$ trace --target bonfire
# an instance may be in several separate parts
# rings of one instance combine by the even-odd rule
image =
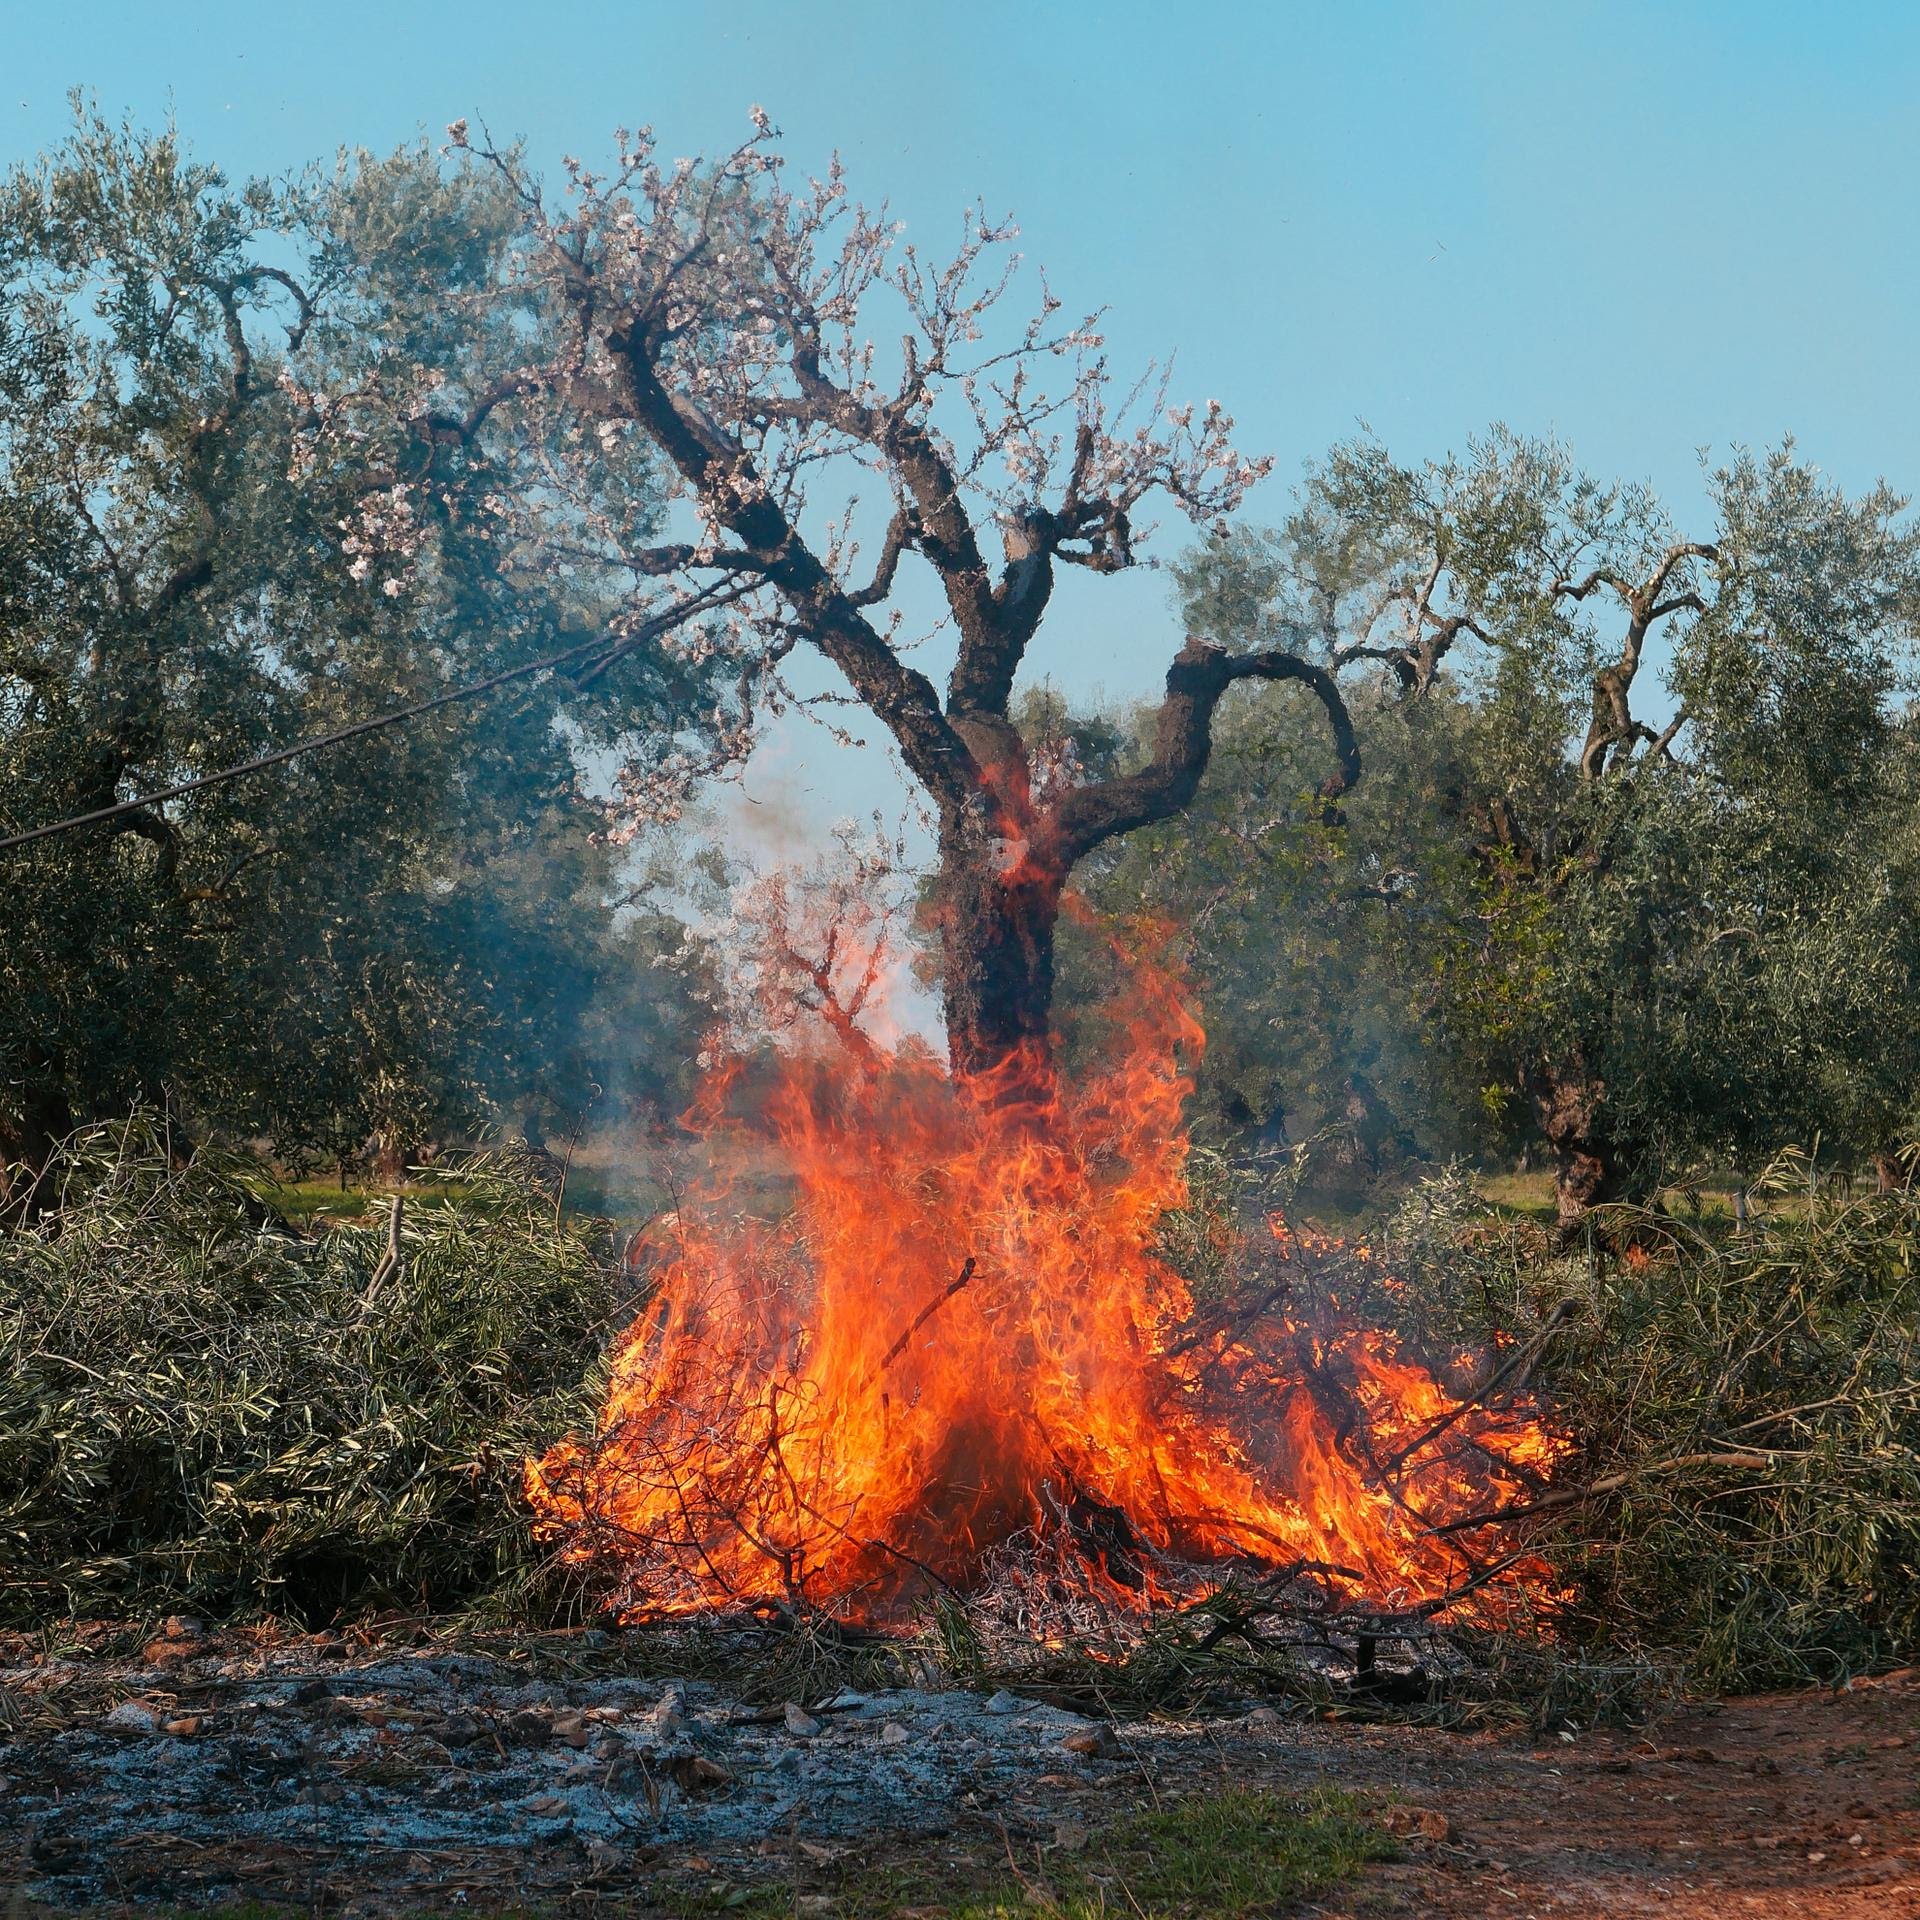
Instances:
[[[1187,1204],[1189,1071],[1204,1042],[1174,973],[1138,956],[1103,1065],[1073,1080],[1020,1057],[971,1078],[918,1049],[802,1043],[782,1052],[772,1095],[739,1101],[740,1062],[716,1067],[686,1123],[705,1140],[707,1173],[680,1205],[646,1303],[615,1349],[599,1423],[527,1465],[526,1486],[543,1528],[629,1623],[716,1609],[778,1609],[873,1625],[904,1621],[933,1597],[1011,1578],[1040,1599],[1091,1598],[1129,1614],[1191,1603],[1229,1578],[1311,1582],[1340,1604],[1496,1622],[1551,1598],[1545,1563],[1508,1542],[1497,1517],[1537,1496],[1566,1443],[1530,1399],[1489,1394],[1483,1356],[1431,1364],[1395,1331],[1344,1314],[1338,1295],[1302,1283],[1336,1245],[1271,1216],[1253,1297],[1201,1307],[1163,1249],[1164,1224]],[[791,1183],[792,1203],[774,1220],[742,1202],[730,1170],[765,1157],[769,1145]]]

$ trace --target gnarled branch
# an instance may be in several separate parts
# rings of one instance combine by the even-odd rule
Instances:
[[[1242,680],[1296,681],[1306,685],[1323,705],[1332,731],[1337,764],[1317,790],[1329,809],[1360,777],[1360,757],[1351,718],[1334,676],[1324,667],[1281,649],[1237,655],[1191,636],[1168,670],[1166,692],[1156,717],[1154,757],[1137,772],[1069,792],[1058,805],[1056,829],[1062,860],[1067,867],[1107,839],[1172,816],[1191,802],[1211,755],[1213,713],[1228,687]]]

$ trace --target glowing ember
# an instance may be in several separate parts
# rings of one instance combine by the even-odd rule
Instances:
[[[733,1075],[718,1074],[693,1117],[724,1166],[766,1157],[769,1137],[796,1193],[778,1224],[754,1217],[718,1178],[680,1206],[674,1250],[646,1307],[615,1351],[606,1406],[591,1438],[565,1440],[527,1468],[528,1497],[569,1560],[599,1570],[624,1618],[773,1602],[867,1620],[898,1617],[938,1588],[976,1585],[989,1558],[1048,1548],[1103,1596],[1133,1607],[1193,1596],[1227,1569],[1314,1568],[1336,1593],[1388,1607],[1473,1588],[1481,1616],[1539,1597],[1545,1570],[1524,1556],[1495,1571],[1486,1529],[1435,1533],[1443,1523],[1527,1498],[1561,1445],[1532,1413],[1468,1408],[1382,1331],[1309,1325],[1282,1306],[1208,1322],[1155,1246],[1163,1216],[1186,1201],[1182,1054],[1202,1039],[1167,980],[1146,969],[1136,1017],[1105,1071],[1037,1102],[1020,1096],[1017,1064],[1001,1086],[958,1086],[925,1055],[790,1054],[755,1125],[729,1114]],[[1276,1220],[1273,1260],[1298,1260],[1302,1241]]]

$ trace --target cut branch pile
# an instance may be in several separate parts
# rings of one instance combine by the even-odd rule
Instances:
[[[378,1224],[302,1236],[270,1217],[240,1174],[209,1155],[177,1168],[155,1130],[137,1121],[80,1136],[53,1170],[58,1202],[37,1228],[0,1235],[0,1618],[23,1621],[114,1611],[280,1612],[320,1619],[385,1603],[444,1610],[535,1564],[511,1488],[527,1438],[572,1415],[616,1286],[591,1230],[562,1222],[528,1171],[504,1155],[462,1166],[458,1207],[423,1196]]]

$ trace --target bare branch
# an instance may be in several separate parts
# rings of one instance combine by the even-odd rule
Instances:
[[[1325,668],[1283,650],[1236,654],[1191,637],[1169,668],[1165,696],[1156,717],[1154,757],[1145,769],[1095,785],[1070,790],[1059,803],[1056,829],[1064,861],[1070,865],[1104,840],[1171,816],[1191,802],[1210,757],[1212,715],[1228,687],[1245,678],[1304,683],[1322,704],[1332,730],[1337,764],[1317,790],[1328,808],[1360,778],[1360,758],[1351,719],[1334,677]]]
[[[885,534],[881,555],[873,577],[867,587],[848,593],[849,604],[864,608],[884,601],[891,591],[900,560],[907,548],[914,544],[916,521],[908,509],[903,507],[896,510]]]

